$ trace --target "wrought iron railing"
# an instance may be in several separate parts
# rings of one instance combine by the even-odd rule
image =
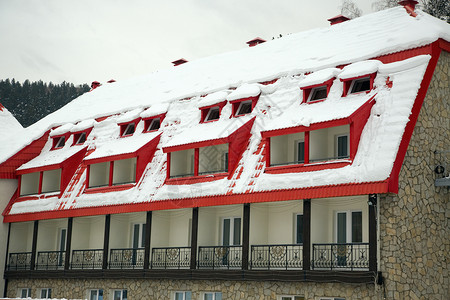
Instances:
[[[110,269],[139,269],[143,268],[144,262],[145,252],[145,248],[124,248],[120,249],[110,249],[109,266]]]
[[[72,254],[71,269],[101,269],[103,264],[103,249],[91,249],[87,250],[73,250]]]
[[[303,248],[302,244],[283,244],[279,245],[251,245],[251,268],[254,269],[301,269],[303,265],[302,263],[303,261]]]
[[[169,247],[167,248],[152,248],[151,269],[187,269],[190,267],[191,253],[191,247]]]
[[[32,253],[30,252],[21,252],[19,253],[10,253],[9,256],[8,270],[30,270],[31,266],[31,257]]]
[[[36,269],[47,270],[51,270],[62,269],[64,268],[65,260],[65,251],[38,251],[37,256]]]
[[[311,265],[312,269],[325,269],[329,270],[338,269],[346,269],[350,270],[359,269],[369,269],[369,243],[336,243],[334,244],[313,244],[313,259]]]
[[[242,264],[242,246],[210,246],[208,247],[199,247],[198,258],[198,268],[219,269],[237,269],[241,268]]]

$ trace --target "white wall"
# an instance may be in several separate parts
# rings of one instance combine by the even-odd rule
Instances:
[[[297,161],[297,152],[298,154],[297,143],[300,141],[304,141],[304,133],[303,132],[292,134],[273,137],[270,140],[270,160],[271,164],[280,164]]]
[[[324,160],[328,158],[336,157],[336,147],[335,143],[337,135],[345,134],[349,134],[349,125],[344,125],[335,127],[316,130],[310,131],[310,149],[309,156],[310,160]]]
[[[38,230],[37,248],[37,252],[42,251],[55,251],[59,250],[59,239],[60,229],[67,228],[67,219],[56,219],[54,220],[45,220],[39,221]]]
[[[109,181],[109,174],[110,162],[105,162],[103,163],[91,164],[89,167],[89,187],[103,186],[108,185]]]
[[[9,246],[9,253],[22,252],[31,252],[32,248],[32,242],[34,222],[25,222],[11,223],[10,241]]]
[[[20,195],[24,195],[37,194],[38,192],[39,184],[40,172],[36,172],[32,173],[26,174],[21,175],[21,182]]]
[[[133,224],[144,224],[146,221],[146,212],[138,212],[140,213],[117,214],[111,215],[109,249],[124,248],[128,248],[132,247],[132,240]]]
[[[59,191],[60,189],[61,175],[61,169],[57,169],[55,170],[43,171],[42,193],[49,192]]]
[[[173,152],[171,152],[170,157],[170,175],[173,176],[182,175],[187,174],[194,173],[194,165],[193,167],[194,159],[194,149],[190,149],[186,150]]]
[[[72,250],[99,249],[103,249],[104,238],[104,234],[105,216],[94,216],[92,217],[82,217],[73,219],[72,240],[71,246]]]
[[[3,223],[3,217],[0,213],[0,296],[3,296],[4,284],[3,274],[4,274],[5,259],[7,254],[6,251],[9,223]],[[16,191],[18,182],[14,179],[0,179],[0,211],[3,212],[12,196],[15,191]],[[19,236],[16,235],[16,237],[21,237]]]
[[[136,157],[128,159],[114,161],[113,178],[113,184],[128,183],[137,181],[136,180]]]
[[[192,209],[175,209],[177,210],[157,211],[153,212],[152,217],[152,223],[151,246],[152,248],[167,247],[186,247],[190,245],[190,220],[192,216]]]
[[[295,215],[302,212],[303,205],[300,199],[293,201],[286,201],[274,203],[269,203],[268,231],[268,244],[293,244],[295,236]]]
[[[229,217],[241,217],[241,242],[242,244],[243,205],[228,205],[226,206],[203,207],[199,208],[199,221],[198,242],[198,246],[217,246],[221,244],[222,219]]]

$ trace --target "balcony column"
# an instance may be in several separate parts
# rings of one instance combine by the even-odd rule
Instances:
[[[71,247],[72,233],[73,223],[73,219],[71,216],[69,219],[68,217],[67,232],[66,241],[65,260],[64,270],[69,270],[70,268],[70,263]]]
[[[376,214],[377,206],[377,194],[370,194],[368,199],[369,211],[369,271],[377,272],[377,218]]]
[[[192,210],[192,226],[191,231],[192,229],[191,236],[191,254],[190,269],[196,269],[197,261],[197,251],[198,231],[198,220],[199,208],[195,206]]]
[[[10,241],[11,223],[9,223],[8,226],[7,242],[6,249],[5,266],[4,270],[7,270],[8,263],[9,247]],[[8,283],[8,279],[4,279],[5,285],[4,283],[4,288],[3,297],[6,298],[7,296]]]
[[[108,267],[108,257],[109,247],[110,231],[110,227],[111,215],[109,214],[105,216],[105,220],[104,237],[103,254],[102,269],[107,269]]]
[[[243,205],[243,227],[242,248],[242,270],[248,270],[249,268],[249,255],[250,247],[249,243],[250,229],[250,205],[251,204],[247,203]]]
[[[152,218],[152,211],[147,211],[146,217],[145,232],[144,260],[144,264],[143,268],[145,269],[149,269],[150,263],[150,242],[151,238]]]
[[[37,220],[35,221],[34,222],[33,238],[32,243],[32,251],[31,256],[30,269],[33,270],[35,269],[35,264],[37,247],[38,229],[39,221]]]
[[[305,199],[301,202],[303,202],[303,246],[302,244],[303,252],[303,270],[310,270],[311,256],[311,199]]]

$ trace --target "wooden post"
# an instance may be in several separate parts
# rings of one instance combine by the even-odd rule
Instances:
[[[104,237],[103,254],[102,269],[107,269],[108,267],[108,259],[109,245],[110,233],[110,229],[111,215],[109,214],[105,216],[105,220]]]
[[[303,202],[303,270],[310,270],[311,268],[310,264],[311,262],[311,199],[304,199]]]
[[[198,224],[199,208],[195,206],[192,210],[192,226],[191,231],[192,229],[191,236],[191,254],[190,269],[196,269],[197,263],[197,252],[198,232]]]
[[[243,205],[243,228],[242,249],[242,270],[248,270],[249,268],[249,255],[250,247],[249,243],[250,229],[250,205],[251,204],[247,203]]]
[[[71,216],[69,219],[68,217],[67,231],[66,242],[65,261],[64,269],[67,270],[71,269],[70,268],[70,261],[71,247],[72,233],[73,223],[73,219]]]
[[[32,249],[30,265],[30,269],[33,270],[35,269],[35,264],[37,247],[38,229],[39,222],[40,221],[36,220],[34,222],[34,227],[32,245]]]
[[[377,194],[370,194],[368,199],[369,211],[369,271],[377,272],[377,222],[376,218],[377,218],[376,214],[377,204]]]
[[[144,252],[144,269],[149,269],[150,263],[150,244],[151,238],[152,218],[152,211],[147,211],[146,217],[145,232],[145,241]]]

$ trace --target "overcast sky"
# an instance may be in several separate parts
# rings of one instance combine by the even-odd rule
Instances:
[[[329,27],[327,19],[340,13],[341,0],[169,0],[163,1],[141,0],[0,0],[0,79],[13,78],[20,81],[27,79],[58,83],[66,81],[78,84],[91,82],[95,80],[102,82],[112,79],[120,80],[170,67],[171,61],[181,58],[191,60],[224,52],[236,50],[247,46],[245,42],[257,36],[267,40],[280,34],[284,35],[319,27]],[[371,6],[372,0],[353,0],[367,14],[372,12]]]

